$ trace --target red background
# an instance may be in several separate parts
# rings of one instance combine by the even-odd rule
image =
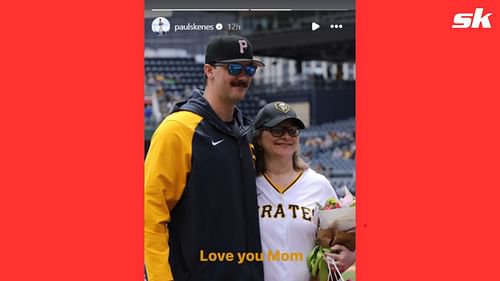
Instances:
[[[0,182],[1,261],[0,280],[107,280],[134,281],[143,279],[142,207],[143,159],[143,30],[144,3],[97,1],[75,2],[59,1],[59,3],[2,4],[0,19],[2,28],[0,121],[2,130],[0,152],[2,163]],[[497,239],[500,235],[496,227],[499,147],[500,138],[497,132],[499,116],[498,79],[500,24],[500,6],[492,1],[414,2],[357,0],[357,167],[358,223],[357,280],[492,280],[496,274],[496,254],[500,249]],[[492,30],[451,30],[454,13],[473,12],[476,7],[483,7],[491,13]]]

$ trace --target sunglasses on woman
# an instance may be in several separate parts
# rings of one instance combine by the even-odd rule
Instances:
[[[273,137],[281,137],[286,133],[284,132],[288,133],[288,135],[292,137],[296,137],[299,135],[300,131],[298,128],[289,128],[277,127],[273,127],[271,128],[264,128],[264,129],[269,131]]]
[[[217,66],[223,66],[227,67],[228,72],[230,75],[237,76],[244,70],[247,76],[252,77],[256,74],[257,66],[253,65],[249,65],[245,66],[239,63],[215,63],[212,65]]]

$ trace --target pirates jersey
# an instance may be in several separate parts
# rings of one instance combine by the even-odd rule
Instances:
[[[317,173],[313,170],[308,169],[303,172],[288,186],[281,188],[273,184],[271,180],[264,175],[257,177],[257,195],[259,210],[259,217],[262,245],[265,281],[278,281],[282,280],[299,281],[308,281],[310,276],[306,261],[307,257],[314,247],[317,227],[317,221],[314,216],[314,211],[317,203],[322,205],[328,198],[337,197],[334,190],[325,176]]]

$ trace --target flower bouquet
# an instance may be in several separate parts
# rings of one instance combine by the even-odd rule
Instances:
[[[336,244],[342,245],[354,252],[355,248],[355,198],[344,185],[346,196],[341,199],[330,198],[322,205],[317,204],[318,208],[317,212],[319,221],[318,224],[319,226],[316,237],[316,245],[308,256],[307,261],[310,272],[313,280],[322,281],[327,281],[331,280],[335,281],[340,280],[344,281],[343,277],[333,261],[328,263],[336,270],[332,273],[329,266],[323,257],[325,252],[331,252],[330,248]]]

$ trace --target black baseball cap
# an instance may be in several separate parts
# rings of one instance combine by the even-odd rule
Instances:
[[[304,123],[298,118],[295,111],[287,103],[280,101],[276,101],[278,102],[273,102],[266,105],[259,111],[255,119],[253,127],[256,131],[262,127],[273,127],[279,124],[284,121],[289,120],[293,120],[300,129],[304,129],[305,127]]]
[[[206,51],[205,62],[207,64],[212,64],[217,62],[226,63],[251,62],[255,65],[259,67],[264,67],[265,65],[260,61],[253,59],[253,51],[251,43],[245,38],[241,36],[233,35],[227,35],[225,36],[217,37],[213,39],[208,43]]]

